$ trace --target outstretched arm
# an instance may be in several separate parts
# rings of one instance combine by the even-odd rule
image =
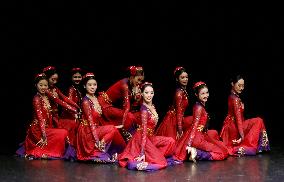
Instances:
[[[74,112],[75,113],[77,113],[77,108],[74,107],[70,105],[64,101],[60,99],[54,95],[48,90],[46,91],[46,95],[47,95],[49,99],[51,99],[58,104],[65,108]]]
[[[80,109],[80,107],[73,101],[71,97],[68,97],[63,94],[60,90],[56,88],[57,92],[59,96],[59,98],[60,98],[65,102],[74,107],[78,109]]]

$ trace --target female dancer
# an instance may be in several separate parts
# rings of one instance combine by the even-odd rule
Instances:
[[[51,108],[53,115],[53,126],[56,128],[63,128],[68,130],[68,134],[70,141],[71,145],[74,145],[75,136],[76,134],[77,122],[73,119],[60,119],[58,109],[58,105],[61,105],[63,108],[68,110],[72,112],[78,117],[79,114],[80,116],[81,111],[80,107],[73,101],[62,93],[58,87],[56,87],[56,84],[58,80],[58,74],[56,68],[51,66],[50,66],[43,68],[43,73],[47,76],[49,87],[46,93],[50,100]]]
[[[83,118],[80,123],[76,139],[77,159],[79,160],[86,161],[91,160],[97,162],[115,162],[117,157],[117,153],[121,153],[125,146],[125,142],[118,130],[114,125],[107,125],[101,126],[101,123],[104,123],[102,116],[101,117],[102,112],[101,107],[99,103],[95,94],[97,87],[97,82],[93,73],[87,73],[83,79],[83,84],[86,90],[86,95],[83,99],[82,104]]]
[[[98,100],[102,107],[102,111],[103,115],[108,121],[112,121],[114,125],[122,125],[123,127],[122,132],[126,138],[126,141],[130,139],[132,135],[131,134],[133,127],[135,128],[134,124],[139,122],[138,121],[137,117],[130,111],[132,103],[131,100],[135,100],[137,103],[140,98],[141,93],[139,87],[144,79],[144,71],[142,67],[130,66],[128,69],[128,77],[118,81],[114,84],[105,92],[99,93]]]
[[[26,138],[23,145],[16,153],[21,156],[24,156],[30,159],[61,159],[63,158],[68,145],[68,131],[64,129],[54,128],[53,129],[52,120],[53,115],[49,99],[46,94],[46,90],[48,89],[48,81],[46,76],[42,73],[43,74],[38,74],[35,78],[35,85],[37,89],[37,92],[33,99],[33,108],[34,112],[32,121],[28,128]]]
[[[196,162],[196,160],[223,160],[228,157],[228,153],[227,149],[223,143],[218,138],[218,134],[216,130],[207,130],[208,122],[208,114],[205,108],[205,104],[209,96],[207,85],[203,82],[196,82],[193,88],[198,101],[195,104],[193,108],[193,121],[192,125],[188,131],[184,134],[178,142],[176,148],[174,158],[175,160],[182,161],[186,160],[187,158],[192,161]]]
[[[174,75],[176,80],[177,86],[175,93],[173,104],[170,108],[170,109],[165,116],[162,122],[159,126],[156,132],[157,135],[171,137],[175,139],[179,139],[183,134],[184,132],[188,130],[192,122],[192,116],[184,116],[184,113],[189,104],[189,97],[187,92],[186,89],[188,82],[188,74],[185,69],[186,68],[181,67],[177,67],[174,71]]]
[[[141,112],[142,125],[140,125],[133,137],[128,143],[123,153],[118,156],[119,163],[122,167],[126,167],[132,170],[140,170],[151,171],[160,169],[164,168],[168,165],[166,157],[172,156],[174,149],[175,144],[175,140],[170,137],[159,136],[155,136],[154,133],[155,126],[157,125],[158,119],[158,115],[152,101],[154,95],[154,91],[151,83],[146,82],[142,87],[141,92],[142,90],[143,103],[140,110]]]
[[[245,120],[243,115],[244,109],[244,105],[239,95],[241,94],[244,89],[244,79],[241,75],[237,75],[236,77],[231,80],[231,93],[228,98],[228,113],[223,125],[221,132],[221,137],[223,141],[227,147],[230,155],[236,155],[240,156],[245,155],[255,155],[260,152],[265,151],[269,151],[270,149],[269,142],[265,126],[262,118],[258,117]]]

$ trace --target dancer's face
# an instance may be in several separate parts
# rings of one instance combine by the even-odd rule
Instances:
[[[200,89],[198,93],[198,98],[202,103],[206,103],[209,97],[209,92],[207,87],[204,87]]]
[[[232,88],[235,92],[239,94],[242,93],[243,89],[244,91],[244,79],[242,79],[238,80],[235,84],[233,83],[231,83],[232,87]]]
[[[184,72],[180,74],[178,80],[178,81],[182,87],[183,86],[186,87],[188,83],[188,74],[185,72]]]
[[[142,91],[142,95],[144,102],[149,103],[151,103],[154,96],[154,91],[152,86],[146,86],[143,92]]]
[[[86,88],[87,93],[92,95],[93,93],[94,95],[97,89],[97,81],[93,79],[89,79],[91,80],[88,80],[85,86]]]
[[[41,94],[45,94],[45,93],[48,88],[48,81],[45,79],[43,79],[39,81],[36,85],[36,87],[39,93]]]
[[[78,83],[79,85],[82,79],[82,76],[78,71],[77,73],[73,74],[72,79],[73,83],[78,85]]]
[[[49,81],[49,86],[51,87],[55,85],[58,81],[58,74],[56,73],[51,76],[50,77],[48,81]]]

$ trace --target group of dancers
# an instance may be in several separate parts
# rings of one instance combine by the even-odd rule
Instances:
[[[130,66],[127,70],[127,77],[116,82],[104,91],[96,93],[98,85],[94,73],[90,72],[85,72],[80,68],[73,68],[71,72],[72,84],[65,95],[56,85],[59,75],[55,67],[49,66],[43,69],[41,73],[36,75],[34,81],[37,92],[33,99],[33,119],[27,130],[25,139],[15,153],[30,160],[37,159],[59,159],[77,161],[92,161],[96,163],[117,163],[121,166],[133,170],[151,171],[165,168],[170,165],[180,164],[185,161],[212,160],[223,160],[230,156],[255,155],[264,151],[270,151],[269,141],[263,119],[258,118],[245,119],[243,115],[244,109],[244,104],[239,96],[244,88],[244,79],[240,74],[231,79],[231,91],[228,97],[228,113],[225,119],[220,134],[216,130],[208,129],[208,114],[205,106],[209,96],[208,87],[205,82],[200,81],[194,84],[193,91],[197,101],[193,107],[192,116],[186,116],[185,111],[189,104],[189,96],[187,92],[188,74],[184,67],[175,67],[173,75],[177,84],[172,104],[162,120],[158,126],[159,116],[152,101],[154,96],[154,85],[150,82],[144,81],[144,71],[142,66]]]

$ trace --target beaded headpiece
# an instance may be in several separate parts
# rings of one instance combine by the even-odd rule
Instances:
[[[182,69],[185,69],[182,67],[176,67],[174,71],[174,76],[176,73],[176,72]]]
[[[48,66],[44,68],[43,67],[43,72],[45,72],[49,70],[55,70],[56,68],[52,66]]]
[[[72,68],[72,72],[78,71],[82,71],[82,69],[78,67],[74,68]]]
[[[44,73],[40,73],[35,75],[35,79],[39,78],[40,77],[45,77],[46,75]]]
[[[83,77],[83,79],[87,78],[88,77],[95,77],[94,73],[88,72],[90,73],[86,73]]]
[[[147,85],[153,86],[154,85],[150,82],[143,82],[145,83],[141,84],[141,88]]]
[[[196,82],[193,87],[194,90],[195,88],[200,86],[201,85],[205,85],[206,87],[206,83],[202,81],[198,81],[200,82]]]
[[[131,77],[132,76],[136,76],[138,72],[139,72],[143,71],[143,67],[139,66],[132,66],[128,67],[128,68],[130,72]]]

